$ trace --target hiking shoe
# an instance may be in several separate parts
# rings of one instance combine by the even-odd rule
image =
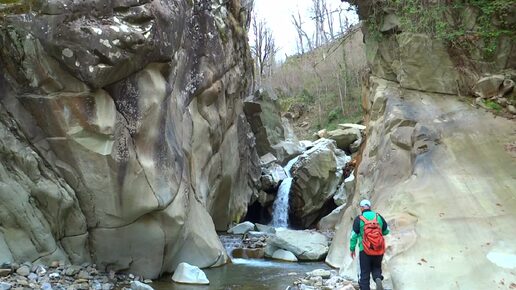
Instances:
[[[382,282],[381,278],[376,278],[375,280],[376,286],[376,290],[384,290],[382,283]]]

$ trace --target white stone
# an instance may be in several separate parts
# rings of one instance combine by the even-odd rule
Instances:
[[[323,278],[323,279],[327,279],[331,277],[331,272],[328,270],[320,269],[316,269],[312,271],[307,273],[307,275],[312,276],[319,276]]]
[[[344,287],[336,288],[339,290],[355,290],[355,289],[351,284],[347,284],[347,285],[342,286]]]
[[[293,262],[297,262],[298,260],[297,258],[292,252],[281,249],[279,249],[275,251],[272,256],[273,259],[281,260]]]
[[[343,129],[351,128],[355,128],[361,130],[365,130],[366,128],[366,126],[360,124],[344,123],[342,124],[338,124],[339,127]]]
[[[11,284],[4,282],[0,282],[0,290],[10,290],[12,286]]]
[[[92,29],[96,34],[101,35],[102,34],[102,30],[96,27],[92,27]]]
[[[152,287],[144,283],[136,281],[132,281],[131,284],[131,290],[155,290]]]
[[[109,48],[113,48],[112,47],[110,43],[109,40],[105,39],[100,39],[100,43]]]
[[[228,233],[233,234],[243,234],[247,233],[247,232],[255,229],[255,225],[252,223],[248,221],[242,223],[240,223],[228,230]]]
[[[183,262],[179,264],[174,273],[171,279],[175,282],[189,284],[199,284],[206,285],[210,283],[206,276],[204,272],[199,268]]]

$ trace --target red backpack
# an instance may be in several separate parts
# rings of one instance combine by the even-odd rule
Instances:
[[[359,217],[364,223],[364,231],[362,239],[363,249],[367,255],[376,256],[383,255],[385,252],[385,242],[383,237],[382,230],[378,222],[378,214],[376,214],[375,218],[371,220],[367,220],[364,216],[360,215]]]

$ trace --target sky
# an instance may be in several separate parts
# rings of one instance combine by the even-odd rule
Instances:
[[[295,27],[292,23],[291,19],[291,15],[300,12],[304,23],[303,28],[310,36],[313,32],[314,28],[313,20],[309,17],[313,14],[310,12],[312,4],[312,0],[254,0],[254,11],[259,19],[264,19],[271,30],[275,39],[275,43],[279,50],[277,57],[280,61],[285,58],[285,54],[290,55],[296,54],[297,50],[297,33]],[[343,3],[339,0],[326,0],[328,5],[335,10],[338,6],[345,8],[349,7],[349,4]],[[345,12],[351,24],[358,23],[358,16],[353,12]],[[249,35],[251,44],[254,41],[251,35]],[[339,17],[335,14],[335,18]]]

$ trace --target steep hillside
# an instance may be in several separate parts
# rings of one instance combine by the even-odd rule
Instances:
[[[335,41],[306,53],[290,57],[280,66],[266,82],[275,90],[278,95],[283,111],[291,113],[286,115],[292,119],[296,135],[303,139],[309,139],[313,133],[322,128],[334,129],[338,123],[351,122],[357,122],[361,120],[363,115],[360,103],[360,88],[361,76],[366,70],[365,50],[363,43],[363,35],[359,25],[350,29],[348,33]]]

